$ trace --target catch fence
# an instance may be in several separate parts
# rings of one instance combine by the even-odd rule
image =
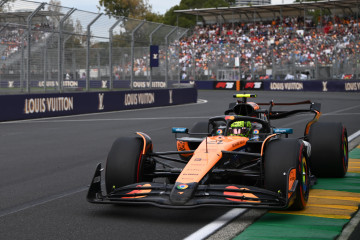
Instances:
[[[237,80],[312,80],[359,79],[360,69],[359,19],[356,14],[354,23],[344,24],[335,24],[331,26],[336,34],[326,33],[322,25],[312,28],[299,25],[277,28],[262,22],[221,23],[215,24],[212,29],[218,28],[225,33],[214,38],[206,30],[210,26],[196,26],[191,30],[183,28],[122,17],[114,17],[51,4],[20,0],[0,0],[0,93],[11,93],[89,91],[143,88],[166,88],[180,85],[181,80],[199,81],[206,80],[232,81]],[[158,67],[151,67],[150,45],[158,46]],[[205,33],[208,37],[201,37]]]
[[[0,4],[0,91],[17,93],[44,92],[86,91],[103,89],[130,89],[142,87],[170,87],[179,82],[180,69],[178,64],[178,40],[188,34],[188,29],[122,17],[113,17],[98,13],[89,12],[57,5],[21,0],[10,1],[2,0]],[[159,45],[159,52],[158,67],[150,67],[150,45]]]

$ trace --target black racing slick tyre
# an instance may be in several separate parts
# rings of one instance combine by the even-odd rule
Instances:
[[[116,188],[143,181],[149,181],[152,179],[145,179],[144,174],[152,171],[155,169],[155,165],[143,158],[142,152],[144,143],[140,136],[131,136],[127,137],[121,137],[116,140],[113,144],[107,158],[105,173],[105,181],[106,189],[108,194]]]
[[[264,153],[264,185],[266,189],[279,193],[282,197],[290,199],[288,206],[289,207],[294,210],[299,210],[304,209],[308,201],[310,184],[310,172],[307,164],[306,149],[302,140],[296,139],[275,139],[277,140],[270,141],[267,146]],[[296,179],[297,181],[295,192],[290,192],[290,190],[294,190],[292,185],[296,183]]]
[[[309,162],[311,173],[318,177],[344,177],[347,171],[348,167],[348,146],[347,131],[345,127],[340,123],[328,122],[317,122],[310,127],[308,138],[311,145],[311,154]]]

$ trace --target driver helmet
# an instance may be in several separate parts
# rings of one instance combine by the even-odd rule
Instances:
[[[233,123],[232,123],[229,129],[229,135],[232,136],[237,136],[248,137],[252,129],[252,125],[250,121],[237,121]]]

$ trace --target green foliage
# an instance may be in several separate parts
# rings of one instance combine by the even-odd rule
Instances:
[[[177,24],[181,27],[189,28],[195,25],[196,21],[196,17],[191,15],[187,15],[183,14],[179,15],[173,12],[176,10],[181,10],[181,8],[177,5],[166,12],[164,16],[164,24],[176,26]]]
[[[198,8],[206,8],[227,7],[236,2],[233,0],[181,0],[180,4],[173,7],[169,10],[163,15],[152,12],[152,6],[148,2],[148,0],[99,0],[99,5],[104,8],[105,13],[109,15],[118,16],[122,16],[154,22],[157,22],[175,26],[178,22],[180,27],[193,27],[196,23],[196,17],[184,14],[180,15],[177,22],[177,15],[173,10],[193,9]]]
[[[149,5],[147,0],[99,0],[100,7],[104,7],[104,10],[107,15],[120,16],[128,17],[132,18],[143,19],[147,12],[151,11],[151,6]]]
[[[147,12],[145,16],[145,20],[151,22],[165,23],[164,22],[164,17],[163,15],[151,12]]]

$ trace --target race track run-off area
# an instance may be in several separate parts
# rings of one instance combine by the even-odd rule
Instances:
[[[306,209],[302,211],[270,211],[249,227],[242,233],[235,238],[236,240],[245,239],[289,239],[289,240],[309,238],[310,239],[333,239],[341,234],[345,225],[348,224],[351,218],[358,210],[360,203],[360,146],[350,151],[349,168],[345,178],[341,179],[323,179],[319,178],[317,183],[310,192],[308,204]]]

